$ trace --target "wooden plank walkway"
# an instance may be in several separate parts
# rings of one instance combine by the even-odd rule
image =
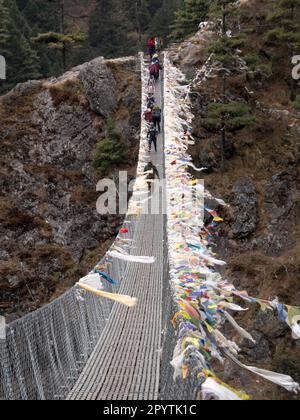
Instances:
[[[165,245],[165,219],[163,215],[158,215],[141,215],[138,221],[134,241],[136,249],[135,255],[156,256],[156,262],[152,265],[129,263],[119,293],[137,297],[139,302],[135,308],[129,309],[124,306],[115,304],[103,333],[81,376],[70,394],[68,400],[158,400],[160,368],[162,321],[162,295],[165,269],[164,265]],[[163,129],[158,144],[158,153],[151,152],[151,160],[157,167],[160,173],[161,179],[164,179],[163,149]],[[162,85],[160,81],[157,86],[156,99],[158,103],[162,104]]]

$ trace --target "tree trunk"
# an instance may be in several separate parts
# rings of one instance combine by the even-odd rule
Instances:
[[[226,99],[226,74],[225,72],[223,76],[222,91],[223,99],[223,103],[225,103]]]
[[[64,0],[59,0],[59,6],[60,20],[59,18],[60,24],[60,33],[64,35],[65,33],[65,9]],[[62,54],[62,64],[63,70],[65,73],[67,65],[66,64],[66,56],[67,52],[66,45],[67,44],[63,43]]]
[[[65,18],[64,20],[65,15],[64,4],[64,0],[59,0],[59,4],[60,22],[60,32],[61,34],[65,34]]]
[[[224,172],[225,166],[225,155],[226,137],[226,123],[225,116],[226,115],[222,114],[221,121],[221,171]],[[226,101],[226,74],[224,73],[222,81],[222,101],[224,105]]]
[[[225,168],[225,155],[226,137],[226,126],[225,117],[223,114],[222,119],[221,138],[221,172],[224,172]]]
[[[226,35],[226,9],[224,5],[222,7],[222,32],[223,36]]]
[[[64,44],[62,50],[62,59],[63,71],[65,72],[67,68],[66,59],[67,49],[65,43]]]

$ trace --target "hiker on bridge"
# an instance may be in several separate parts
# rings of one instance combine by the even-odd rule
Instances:
[[[154,54],[152,60],[152,64],[159,64],[160,62],[158,54],[156,54],[158,53]]]
[[[155,105],[153,109],[153,122],[156,129],[157,126],[159,134],[161,131],[161,122],[162,112],[160,107],[158,106],[160,105]]]
[[[161,38],[160,37],[156,37],[155,39],[156,43],[156,51],[159,52],[161,50],[163,42]]]
[[[155,178],[160,179],[159,173],[155,165],[150,161],[146,166],[145,165],[144,171],[146,174],[146,179],[150,181],[147,182],[149,191],[151,191],[151,189],[153,181]]]
[[[147,99],[147,108],[153,110],[154,106],[156,101],[154,95],[150,94]]]
[[[159,78],[160,74],[160,70],[162,70],[162,65],[161,67],[160,63],[153,63],[155,64],[151,64],[149,70],[150,74],[150,78],[155,80],[156,82]]]
[[[147,135],[148,140],[149,144],[149,153],[151,152],[152,144],[153,142],[154,146],[155,152],[157,152],[157,141],[158,131],[155,126],[154,123],[151,123],[151,125]]]
[[[155,91],[155,83],[153,79],[149,78],[148,85],[148,95],[153,95],[154,97]]]
[[[148,41],[148,49],[151,60],[152,60],[152,58],[156,51],[156,42],[155,37],[150,37]]]
[[[145,110],[144,117],[145,119],[148,124],[153,124],[153,112],[151,108],[148,108],[146,112]]]

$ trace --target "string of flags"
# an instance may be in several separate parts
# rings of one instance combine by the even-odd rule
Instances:
[[[130,307],[134,307],[137,303],[137,299],[126,295],[111,293],[107,292],[103,290],[103,285],[101,281],[101,277],[99,273],[92,273],[87,276],[81,279],[77,284],[80,289],[86,292],[91,293],[97,296],[111,300]],[[107,279],[107,275],[102,277]],[[116,284],[116,282],[113,283]]]
[[[213,230],[223,220],[216,211],[206,206],[205,209],[211,216],[209,225],[205,225],[204,218],[200,216],[200,209],[182,200],[182,196],[192,196],[202,191],[203,198],[213,198],[209,192],[189,173],[189,167],[201,171],[191,165],[191,158],[188,154],[188,148],[194,141],[191,128],[194,117],[190,111],[189,85],[183,85],[184,77],[180,70],[174,67],[166,53],[164,62],[165,74],[164,96],[165,102],[165,160],[167,184],[168,244],[170,267],[170,279],[178,310],[171,321],[178,330],[179,337],[171,364],[174,368],[174,380],[179,377],[184,379],[196,372],[201,388],[202,399],[211,398],[233,400],[243,400],[250,399],[247,395],[231,388],[213,374],[213,360],[224,364],[224,357],[228,358],[240,367],[290,391],[297,393],[300,387],[290,376],[264,370],[242,364],[238,359],[240,349],[238,345],[223,334],[223,324],[228,321],[240,336],[254,343],[253,337],[237,323],[229,311],[235,312],[248,310],[235,303],[234,299],[237,297],[248,303],[258,303],[262,310],[277,311],[280,320],[285,321],[292,330],[293,339],[300,339],[300,308],[282,304],[276,300],[271,301],[250,297],[246,291],[238,290],[217,272],[216,267],[227,264],[219,260],[212,250]],[[214,198],[221,206],[227,206],[223,200]]]

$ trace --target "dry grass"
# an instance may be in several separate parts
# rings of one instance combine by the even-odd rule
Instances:
[[[62,82],[51,85],[50,84],[49,91],[55,107],[59,107],[61,104],[66,103],[74,105],[87,106],[87,101],[85,97],[83,87],[81,83],[78,78],[73,78]]]

